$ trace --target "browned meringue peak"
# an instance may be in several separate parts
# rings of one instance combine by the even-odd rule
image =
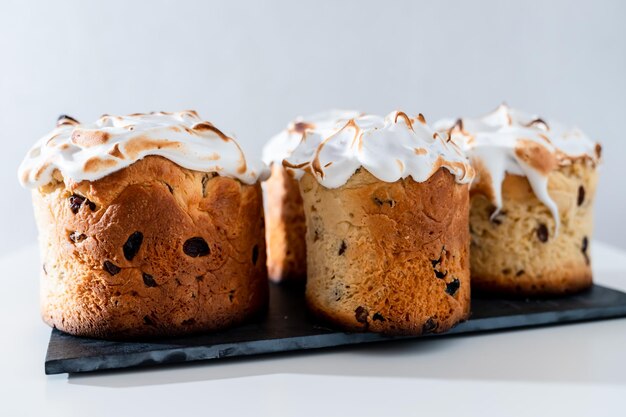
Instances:
[[[126,167],[148,155],[162,156],[185,168],[206,172],[216,172],[222,175],[236,178],[248,185],[267,177],[268,171],[264,162],[247,157],[237,141],[225,134],[209,122],[202,120],[194,110],[178,112],[137,113],[125,116],[104,115],[93,124],[82,124],[66,114],[59,117],[56,128],[37,142],[29,152],[19,168],[19,179],[25,187],[38,187],[51,182],[55,172],[60,172],[63,177],[78,182],[83,180],[94,181]]]
[[[526,177],[538,199],[548,207],[556,221],[557,231],[559,222],[558,208],[548,193],[548,175],[560,166],[567,165],[578,159],[583,159],[594,165],[599,162],[601,146],[585,136],[583,132],[576,128],[567,128],[558,123],[550,121],[538,116],[522,113],[503,104],[491,113],[479,118],[446,119],[435,123],[435,129],[447,135],[465,151],[475,166],[479,168],[477,186],[490,188],[487,192],[496,207],[492,217],[496,216],[502,207],[502,183],[507,173]]]
[[[445,168],[451,172],[459,183],[468,183],[472,180],[474,172],[468,161],[460,149],[453,143],[447,143],[443,138],[427,125],[423,115],[412,117],[401,111],[394,111],[385,117],[361,114],[355,117],[335,123],[333,128],[321,131],[317,129],[305,131],[302,139],[289,157],[284,160],[283,165],[299,176],[305,171],[310,172],[323,185],[328,188],[336,188],[344,185],[358,168],[363,167],[380,180],[387,182],[393,182],[409,176],[419,182],[425,181],[441,167]]]
[[[364,115],[364,113],[352,110],[335,110],[337,109],[319,113],[305,117],[300,116],[288,124],[287,128],[282,131],[271,139],[263,148],[263,159],[266,164],[277,163],[282,164],[283,159],[290,155],[300,142],[307,131],[311,132],[315,131],[323,135],[333,132],[339,129],[349,120]]]

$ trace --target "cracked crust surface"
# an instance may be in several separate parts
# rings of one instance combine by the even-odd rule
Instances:
[[[381,182],[362,167],[341,188],[331,189],[323,187],[309,173],[305,173],[300,182],[307,225],[306,237],[308,268],[306,299],[310,308],[314,313],[347,330],[365,330],[394,334],[417,334],[446,331],[470,314],[469,245],[468,217],[469,213],[469,186],[456,183],[453,175],[441,167],[427,182],[419,183],[409,178],[390,183]]]
[[[525,177],[507,174],[502,186],[503,206],[501,213],[489,220],[494,209],[479,184],[472,190],[470,219],[472,240],[471,253],[472,286],[477,290],[494,293],[527,296],[542,296],[565,294],[584,290],[592,284],[592,274],[590,262],[590,247],[592,231],[593,202],[597,180],[597,170],[593,165],[582,159],[553,171],[548,178],[548,192],[558,207],[560,218],[559,233],[555,236],[555,222],[548,208],[538,200]]]
[[[261,185],[246,185],[234,179],[185,169],[164,158],[150,155],[128,167],[94,182],[66,183],[60,181],[34,191],[33,196],[43,264],[41,279],[41,311],[43,319],[51,326],[75,335],[108,338],[123,338],[141,336],[168,336],[220,329],[240,322],[266,307],[268,294]]]
[[[274,163],[271,167],[271,177],[265,182],[267,203],[266,227],[268,254],[268,270],[270,278],[274,281],[304,282],[306,278],[306,243],[305,238],[306,226],[298,182],[286,170],[282,165]]]

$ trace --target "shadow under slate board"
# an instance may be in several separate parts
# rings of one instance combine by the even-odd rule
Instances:
[[[303,350],[363,343],[404,339],[408,337],[393,337],[370,333],[347,333],[334,330],[317,321],[306,312],[303,296],[299,291],[271,284],[271,305],[267,315],[255,322],[217,333],[175,338],[153,339],[144,341],[120,342],[75,337],[56,330],[52,331],[45,363],[45,374],[75,373],[157,365],[279,352]],[[458,325],[444,335],[460,334],[558,324],[621,317],[626,317],[626,293],[595,285],[588,292],[562,298],[527,300],[520,299],[472,298],[472,315],[469,320]],[[434,338],[440,335],[427,335]]]

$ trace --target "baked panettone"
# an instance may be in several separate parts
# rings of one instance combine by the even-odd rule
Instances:
[[[192,111],[176,113],[136,114],[122,117],[104,116],[93,125],[84,125],[68,117],[60,118],[57,127],[33,147],[20,168],[20,181],[32,189],[42,260],[41,285],[41,310],[43,319],[51,326],[75,335],[105,338],[120,338],[142,336],[168,336],[217,330],[239,323],[264,309],[268,301],[262,196],[259,180],[268,174],[265,165],[246,156],[236,142]]]
[[[483,118],[451,120],[437,123],[437,129],[447,132],[453,141],[466,151],[478,175],[471,188],[470,228],[472,237],[471,256],[472,285],[475,289],[500,294],[549,296],[570,293],[586,289],[592,284],[590,251],[593,205],[597,180],[597,168],[600,158],[600,145],[589,140],[580,130],[564,128],[558,124],[519,112],[503,105]]]
[[[426,124],[422,115],[412,118],[401,112],[393,112],[385,118],[369,115],[352,118],[335,131],[324,135],[309,131],[283,165],[299,179],[307,228],[306,236],[307,266],[306,301],[313,312],[338,326],[348,330],[363,330],[393,334],[419,334],[445,331],[468,317],[470,308],[469,253],[469,184],[474,174],[466,158],[454,144],[447,143]]]

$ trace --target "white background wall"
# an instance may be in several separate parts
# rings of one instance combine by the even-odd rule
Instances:
[[[605,156],[596,208],[597,238],[626,247],[626,197],[623,174],[626,152],[623,135],[626,112],[626,2],[614,1],[347,1],[271,1],[259,2],[125,1],[110,0],[99,2],[57,1],[3,1],[0,6],[0,246],[2,251],[34,241],[36,234],[28,192],[18,186],[16,168],[30,145],[53,127],[56,117],[63,112],[88,122],[103,114],[194,108],[225,131],[234,132],[251,151],[259,152],[263,142],[295,116],[334,107],[355,108],[383,114],[399,107],[412,113],[423,112],[431,122],[443,116],[480,115],[504,101],[516,107],[579,126],[604,144]]]

